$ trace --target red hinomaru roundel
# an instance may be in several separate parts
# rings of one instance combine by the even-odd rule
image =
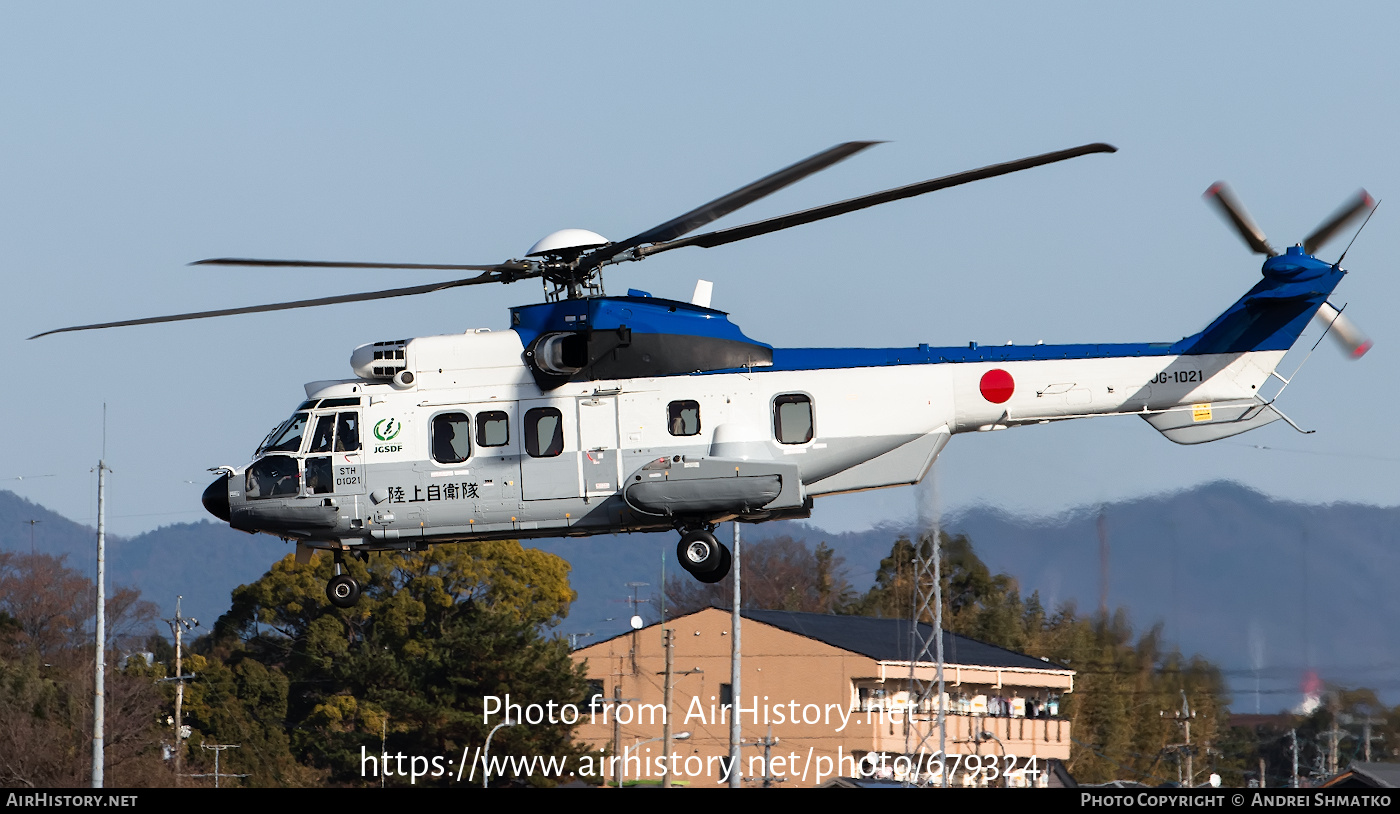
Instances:
[[[1013,395],[1015,387],[1013,378],[1008,372],[1002,369],[993,369],[984,374],[979,383],[980,391],[984,398],[990,402],[996,404],[1004,403]]]

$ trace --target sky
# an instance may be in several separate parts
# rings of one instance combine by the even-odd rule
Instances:
[[[818,501],[811,522],[835,531],[912,518],[930,497],[946,512],[981,502],[1033,514],[1231,479],[1281,498],[1394,505],[1400,449],[1383,405],[1396,402],[1400,280],[1387,254],[1400,243],[1398,7],[1382,3],[965,4],[803,2],[759,3],[85,3],[0,5],[0,230],[8,318],[0,324],[0,356],[9,360],[0,486],[80,521],[95,522],[95,463],[110,465],[108,524],[121,535],[206,517],[198,502],[212,466],[247,463],[257,442],[303,398],[303,382],[350,376],[349,353],[359,343],[506,325],[506,308],[541,298],[534,281],[335,307],[24,339],[69,325],[331,295],[450,279],[432,272],[188,267],[190,261],[219,256],[478,264],[518,257],[547,232],[577,226],[620,240],[840,141],[887,141],[714,224],[719,228],[1005,160],[1102,140],[1120,148],[714,249],[687,248],[607,271],[606,286],[687,300],[698,277],[715,282],[713,303],[753,338],[781,347],[1171,341],[1199,330],[1258,280],[1259,259],[1200,200],[1203,190],[1228,179],[1275,246],[1296,242],[1363,185],[1384,202],[1345,260],[1351,274],[1333,298],[1377,343],[1359,363],[1319,346],[1278,404],[1309,436],[1278,423],[1239,438],[1199,447],[1176,447],[1134,417],[1105,418],[954,438],[937,465],[936,489],[903,488]]]

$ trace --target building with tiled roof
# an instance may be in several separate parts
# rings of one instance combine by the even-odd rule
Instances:
[[[738,705],[744,744],[739,772],[746,786],[814,787],[839,776],[912,777],[927,782],[939,748],[935,698],[919,702],[910,680],[932,681],[937,667],[930,661],[913,661],[910,621],[778,611],[745,611],[742,632],[743,671]],[[664,761],[661,741],[665,660],[663,625],[654,625],[576,650],[574,660],[586,663],[593,695],[574,736],[611,756],[600,772],[611,781],[657,781],[668,764],[676,785],[724,786],[731,710],[730,612],[712,607],[666,622],[673,636],[671,718],[673,738],[670,762]],[[1070,752],[1070,722],[1059,715],[1059,698],[1073,689],[1074,672],[1067,667],[962,636],[944,632],[945,732],[943,740],[954,785],[1043,785],[1049,759],[1067,760]],[[985,766],[982,774],[967,772],[969,765]],[[932,628],[920,625],[926,639]]]

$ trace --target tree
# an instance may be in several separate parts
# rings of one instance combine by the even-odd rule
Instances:
[[[785,535],[742,545],[741,550],[745,608],[832,613],[841,611],[855,594],[846,577],[844,560],[822,541],[814,552],[803,543]],[[701,583],[688,576],[672,576],[667,579],[666,594],[669,614],[678,615],[709,607],[732,607],[733,583],[732,575],[714,584]]]
[[[1073,693],[1063,696],[1060,713],[1071,718],[1076,746],[1068,768],[1083,783],[1127,778],[1155,784],[1176,779],[1177,767],[1184,755],[1182,726],[1161,713],[1181,709],[1183,692],[1196,716],[1192,721],[1191,742],[1201,757],[1194,766],[1199,777],[1208,766],[1238,778],[1240,761],[1212,754],[1207,762],[1201,744],[1217,744],[1226,732],[1228,695],[1218,668],[1199,657],[1187,658],[1163,645],[1160,625],[1135,638],[1126,612],[1120,609],[1109,617],[1083,618],[1071,603],[1047,613],[1037,593],[1023,599],[1014,577],[994,573],[980,560],[966,536],[943,536],[940,540],[944,629],[958,634],[1069,666],[1076,671]],[[890,555],[882,560],[872,588],[848,606],[851,613],[908,618],[913,610],[915,543],[904,536],[894,542]],[[930,539],[918,543],[924,557],[932,555]]]
[[[64,566],[63,559],[41,554],[0,554],[0,787],[76,787],[88,784],[91,772],[93,673],[92,631],[95,614],[95,585],[81,574]],[[140,658],[122,665],[112,644],[127,644],[153,632],[154,606],[132,589],[116,589],[107,601],[109,627],[104,703],[104,776],[109,784],[128,786],[167,786],[172,779],[161,760],[158,718],[163,702],[153,680],[160,671]]]
[[[1013,649],[1024,649],[1028,642],[1026,610],[1015,579],[1005,574],[994,574],[976,555],[967,536],[941,533],[940,550],[944,628]],[[863,596],[848,606],[848,613],[909,619],[914,605],[915,544],[906,537],[900,537],[893,544],[890,555],[881,561],[873,587]],[[918,542],[920,554],[926,558],[932,555],[932,540],[925,538]],[[1042,614],[1037,597],[1032,615]],[[919,620],[931,624],[931,615],[923,614]]]
[[[480,746],[496,721],[485,721],[485,697],[510,695],[512,704],[580,703],[586,692],[583,669],[572,664],[566,643],[542,634],[564,617],[573,598],[566,561],[510,540],[399,553],[348,562],[349,572],[364,586],[360,602],[350,610],[330,606],[323,589],[334,568],[329,556],[300,566],[291,555],[275,564],[263,578],[234,592],[232,607],[198,648],[222,682],[191,704],[201,735],[233,742],[232,737],[262,738],[264,755],[286,755],[312,774],[294,773],[281,757],[258,764],[246,748],[224,756],[230,766],[249,773],[251,785],[293,783],[324,775],[336,782],[377,785],[383,766],[372,759],[384,751],[460,761],[471,747]],[[492,747],[521,754],[576,756],[567,725],[512,726],[497,734]],[[517,780],[546,785],[554,779],[536,776]],[[440,772],[413,783],[446,782]],[[409,784],[408,777],[390,776],[390,782]],[[275,731],[290,733],[285,743],[276,740]]]

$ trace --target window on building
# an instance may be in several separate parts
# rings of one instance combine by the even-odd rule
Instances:
[[[671,401],[668,407],[668,425],[669,433],[674,436],[691,436],[698,435],[700,431],[700,408],[698,402],[693,400]]]
[[[785,394],[775,398],[773,407],[774,433],[776,439],[783,444],[802,444],[811,441],[813,437],[813,413],[811,399],[804,394]]]
[[[587,680],[587,690],[586,701],[592,715],[596,717],[601,714],[606,704],[605,688],[603,680],[593,679]]]

